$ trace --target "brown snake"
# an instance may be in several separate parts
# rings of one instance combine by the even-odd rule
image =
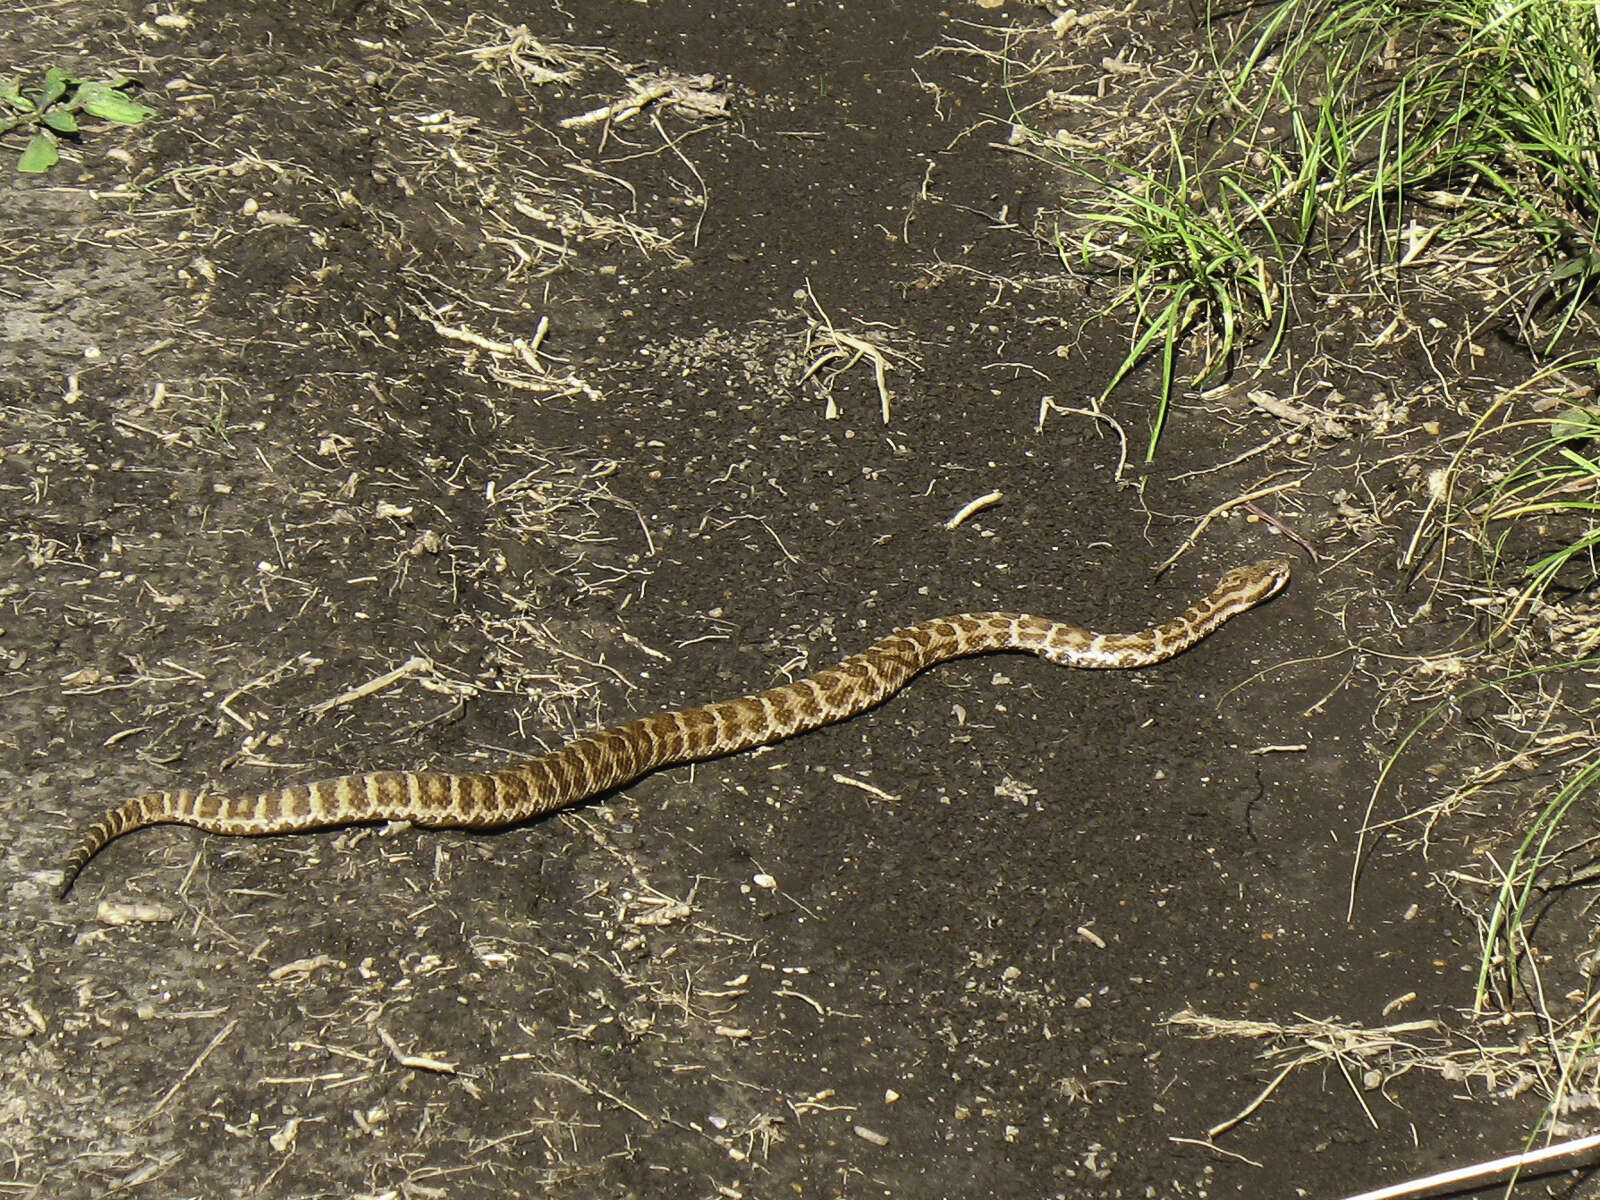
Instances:
[[[1039,617],[1006,613],[972,613],[931,620],[899,630],[836,666],[797,681],[739,699],[657,714],[579,737],[559,749],[494,773],[373,772],[235,797],[207,788],[144,793],[107,811],[82,837],[68,860],[59,893],[64,897],[84,866],[105,844],[129,831],[154,824],[178,823],[221,834],[256,836],[379,821],[402,821],[424,827],[487,828],[520,822],[624,785],[663,766],[727,755],[851,717],[885,701],[922,670],[941,661],[993,651],[1026,651],[1063,665],[1085,668],[1129,668],[1147,666],[1183,652],[1230,619],[1276,594],[1290,579],[1290,563],[1277,558],[1227,572],[1213,591],[1172,620],[1139,633],[1103,634]]]

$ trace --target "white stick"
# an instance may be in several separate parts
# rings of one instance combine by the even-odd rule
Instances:
[[[1344,1198],[1344,1200],[1391,1200],[1395,1197],[1414,1195],[1424,1191],[1494,1175],[1600,1147],[1600,1133],[1530,1151],[1456,1169]]]

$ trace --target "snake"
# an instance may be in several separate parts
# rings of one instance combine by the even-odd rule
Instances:
[[[518,823],[623,787],[662,767],[711,759],[771,743],[860,714],[881,704],[928,667],[947,660],[1000,651],[1027,651],[1059,665],[1092,669],[1123,669],[1150,666],[1188,650],[1227,621],[1272,597],[1289,582],[1291,567],[1286,559],[1272,559],[1228,571],[1213,590],[1176,617],[1138,633],[1099,633],[1055,620],[1017,613],[977,612],[932,619],[897,630],[837,665],[800,679],[740,698],[655,714],[583,735],[546,754],[493,772],[375,771],[240,795],[211,787],[146,792],[109,809],[84,831],[67,861],[58,894],[64,898],[87,863],[109,842],[135,829],[160,824],[179,824],[222,835],[262,836],[379,822],[403,822],[423,828],[495,828]]]

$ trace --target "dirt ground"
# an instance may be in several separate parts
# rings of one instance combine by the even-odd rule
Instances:
[[[1345,918],[1358,825],[1400,719],[1383,707],[1403,669],[1383,646],[1447,647],[1472,617],[1404,591],[1393,561],[1427,492],[1403,456],[1464,423],[1421,342],[1371,345],[1326,385],[1395,398],[1397,419],[1316,442],[1229,392],[1179,405],[1154,466],[1120,465],[1115,428],[1082,413],[1127,344],[1040,240],[1064,202],[1062,179],[1004,146],[1012,99],[989,52],[1060,14],[1039,7],[697,0],[107,4],[34,0],[0,37],[0,74],[59,64],[138,75],[160,118],[134,131],[96,124],[51,175],[8,179],[0,222],[0,699],[0,1197],[1332,1197],[1517,1148],[1541,1110],[1516,1077],[1410,1069],[1407,1049],[1449,1051],[1475,976],[1478,932],[1442,880],[1471,847],[1442,831],[1424,852],[1382,843]],[[513,761],[590,726],[800,677],[915,619],[999,607],[1131,630],[1176,613],[1228,567],[1282,552],[1297,558],[1289,591],[1173,662],[1136,673],[1074,672],[1013,655],[943,665],[875,712],[756,753],[665,772],[551,818],[491,834],[365,828],[249,841],[156,827],[110,844],[63,903],[53,893],[75,830],[128,794],[210,780],[240,790],[376,767],[476,768]],[[1060,31],[1079,72],[1018,84],[1062,90],[1064,121],[1193,21],[1152,5]],[[1155,572],[1216,505],[1267,488],[1255,504],[1316,546],[1321,566],[1242,507],[1214,519],[1167,572]],[[827,341],[829,323],[887,350],[888,422],[871,368]],[[1203,1037],[1181,1014],[1284,1025],[1283,1038]],[[1150,410],[1137,385],[1107,410],[1139,448]],[[1209,1138],[1311,1044],[1336,1050],[1289,1073],[1247,1119]],[[1342,1040],[1343,1025],[1392,1030],[1378,1050]],[[994,490],[1004,498],[947,528],[958,509]]]

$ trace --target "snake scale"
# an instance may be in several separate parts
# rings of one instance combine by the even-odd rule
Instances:
[[[582,736],[551,752],[493,773],[372,772],[238,796],[207,788],[148,792],[110,809],[84,833],[67,862],[59,892],[64,897],[87,862],[112,839],[144,826],[174,822],[221,834],[255,836],[382,821],[402,821],[424,827],[489,828],[519,822],[614,789],[664,766],[713,758],[770,743],[859,714],[885,701],[921,671],[944,660],[997,651],[1025,651],[1062,665],[1094,669],[1142,667],[1175,656],[1282,589],[1291,575],[1288,561],[1277,558],[1227,572],[1213,591],[1174,619],[1139,633],[1098,633],[1044,618],[1014,613],[970,613],[931,620],[895,631],[838,665],[793,682],[738,699],[657,714]]]

